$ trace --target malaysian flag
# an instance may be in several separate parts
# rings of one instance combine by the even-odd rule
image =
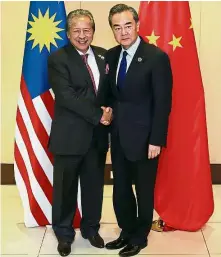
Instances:
[[[48,83],[47,64],[47,60],[50,53],[65,45],[68,42],[65,30],[66,15],[64,2],[50,1],[31,1],[30,4],[26,36],[22,71],[20,89],[16,120],[16,129],[14,154],[15,158],[14,163],[14,170],[16,183],[21,197],[24,210],[24,222],[27,227],[42,226],[51,224],[53,177],[53,159],[52,155],[47,148],[53,115],[54,109],[54,96]],[[77,210],[73,226],[79,227],[80,217],[80,210]],[[80,198],[77,202],[80,203]]]

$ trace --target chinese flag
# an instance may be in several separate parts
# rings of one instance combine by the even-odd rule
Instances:
[[[200,69],[189,6],[189,2],[179,1],[151,1],[140,3],[139,15],[140,21],[140,34],[144,40],[159,47],[167,53],[170,57],[173,75],[173,83],[172,110],[170,115],[167,142],[167,148],[163,149],[160,158],[155,191],[155,209],[161,218],[167,225],[179,230],[196,231],[200,229],[208,220],[212,214],[214,207],[208,147],[204,93]]]

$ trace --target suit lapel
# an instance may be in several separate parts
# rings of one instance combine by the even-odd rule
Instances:
[[[94,46],[91,46],[92,49],[94,54],[97,65],[99,70],[100,76],[98,88],[98,90],[97,94],[99,93],[101,86],[102,83],[104,78],[105,72],[104,74],[105,68],[105,63],[104,58],[102,61],[102,56],[99,56],[99,54]]]
[[[120,95],[119,94],[116,83],[116,76],[118,63],[120,55],[121,49],[122,49],[120,45],[116,48],[115,54],[113,56],[113,60],[111,62],[110,71],[111,83],[113,90],[114,91],[116,95]]]
[[[133,81],[134,79],[134,73],[135,75],[140,68],[140,64],[141,65],[145,62],[145,58],[143,50],[144,43],[145,44],[143,40],[141,38],[141,41],[133,57],[132,62],[131,62],[126,74],[125,81],[125,88],[129,81]]]
[[[141,41],[133,58],[127,71],[125,79],[125,88],[127,84],[131,81],[134,81],[134,73],[135,75],[138,69],[139,71],[139,66],[142,65],[145,60],[144,54],[143,51],[144,42],[141,38]],[[119,92],[117,88],[116,81],[116,76],[117,68],[121,51],[122,50],[121,46],[118,46],[113,57],[112,63],[111,82],[115,94],[119,96]]]
[[[88,71],[86,66],[83,61],[82,58],[75,48],[74,46],[73,46],[69,43],[67,47],[68,57],[69,55],[69,61],[71,69],[76,70],[78,73],[79,71],[79,76],[83,76],[89,85],[93,86],[90,75]]]

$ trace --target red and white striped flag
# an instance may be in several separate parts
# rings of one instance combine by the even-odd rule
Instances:
[[[64,2],[31,1],[30,4],[25,46],[21,79],[20,90],[16,120],[15,148],[14,153],[15,158],[14,163],[14,170],[16,183],[21,197],[24,209],[24,222],[27,227],[42,226],[51,224],[52,199],[53,181],[53,157],[47,148],[53,115],[54,109],[54,100],[52,91],[48,83],[47,70],[47,59],[50,53],[65,45],[67,41],[65,29],[66,14],[64,4]],[[74,222],[74,227],[79,227],[81,210],[77,210]],[[78,199],[78,205],[80,206],[80,199]]]

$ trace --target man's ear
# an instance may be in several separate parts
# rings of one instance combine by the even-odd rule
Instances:
[[[137,32],[139,32],[139,30],[140,22],[138,20],[137,25]]]

